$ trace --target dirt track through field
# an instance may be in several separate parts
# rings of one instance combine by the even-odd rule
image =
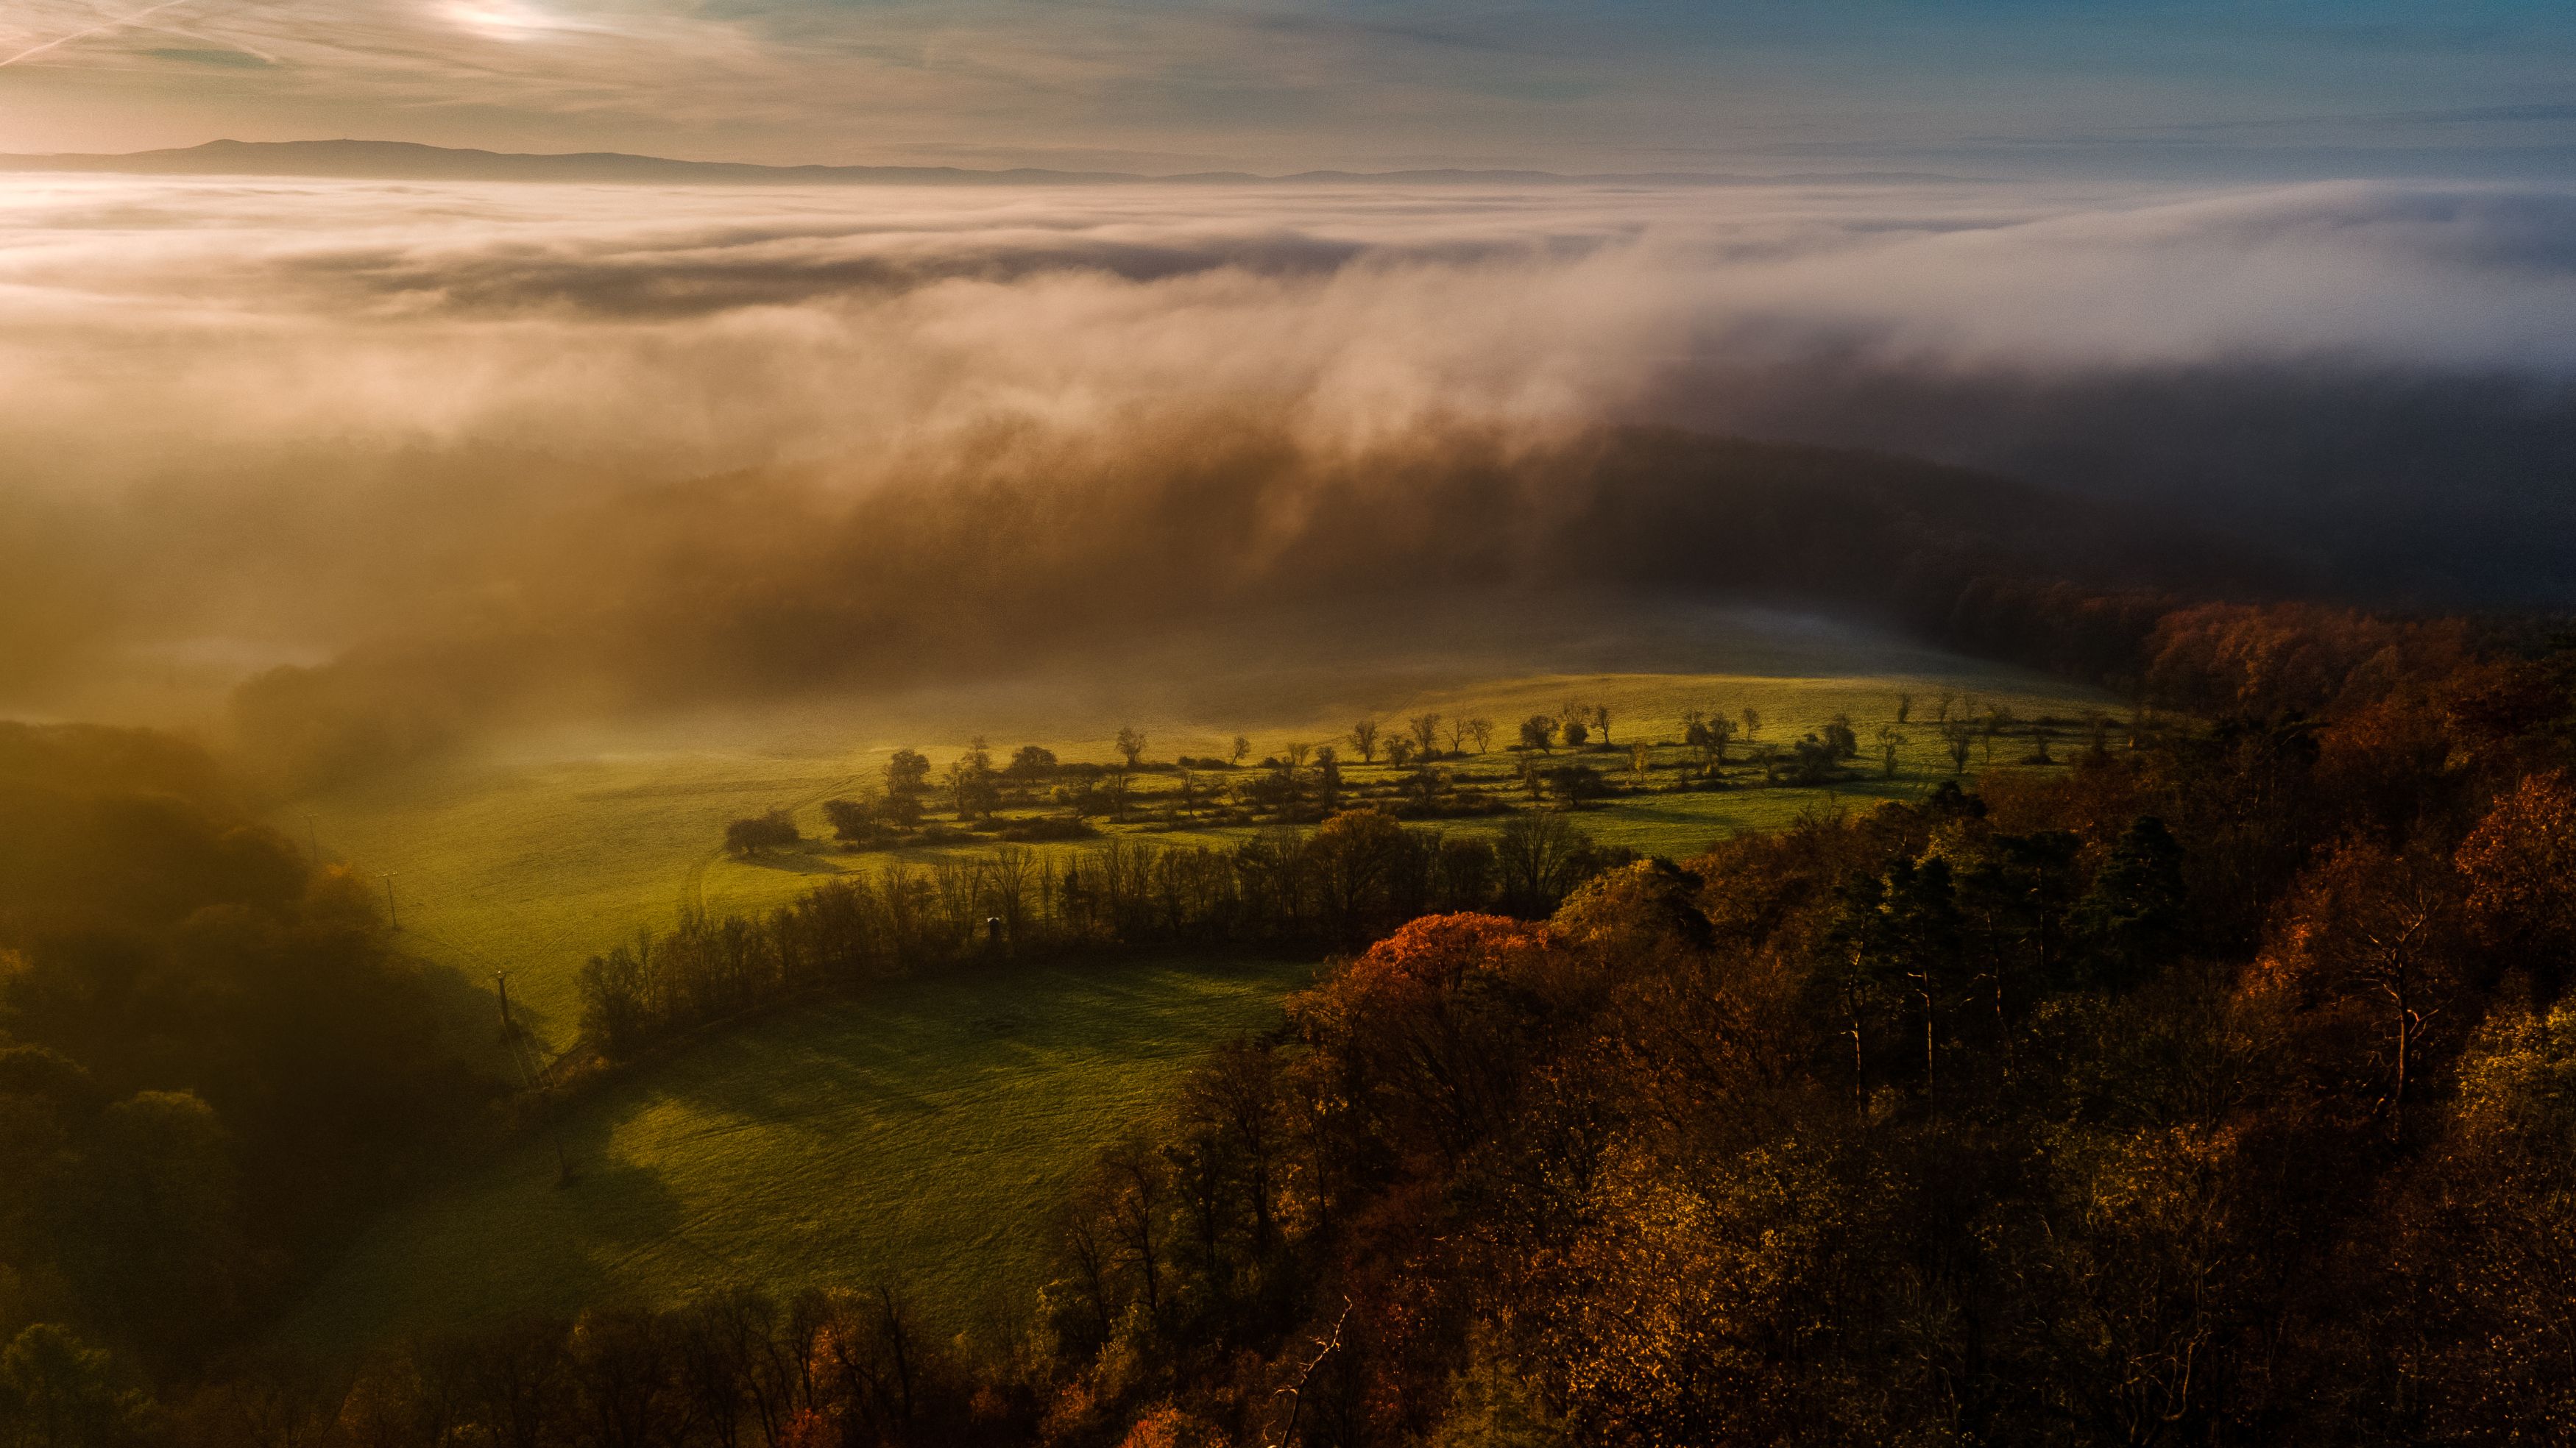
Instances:
[[[725,851],[719,847],[695,859],[685,876],[679,900],[679,911],[682,919],[694,918],[705,914],[704,882],[707,871],[723,858]],[[863,776],[854,774],[838,780],[821,790],[794,800],[780,807],[790,812],[806,808],[838,795],[842,790],[858,782]]]

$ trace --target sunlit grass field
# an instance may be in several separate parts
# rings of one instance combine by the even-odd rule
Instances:
[[[305,1341],[340,1343],[619,1298],[665,1304],[734,1281],[779,1287],[899,1279],[951,1324],[1026,1305],[1042,1258],[1045,1222],[1067,1181],[1125,1126],[1157,1108],[1176,1072],[1219,1039],[1268,1026],[1312,965],[1166,960],[1039,966],[887,986],[856,1002],[797,1008],[707,1039],[578,1099],[563,1130],[579,1179],[559,1190],[550,1146],[531,1139],[379,1223],[320,1285],[288,1330]],[[1496,667],[1323,672],[1288,670],[1217,699],[1182,688],[1107,693],[1029,685],[687,721],[621,734],[538,735],[309,799],[278,819],[358,870],[388,876],[409,947],[485,986],[504,969],[520,1021],[558,1050],[576,1038],[578,965],[643,926],[667,927],[687,905],[720,914],[782,903],[836,870],[883,868],[887,853],[847,854],[827,844],[740,860],[720,849],[727,820],[787,807],[808,836],[828,837],[820,802],[876,788],[889,752],[913,746],[943,766],[977,733],[1001,756],[1031,742],[1072,761],[1109,762],[1122,724],[1146,733],[1148,759],[1223,755],[1239,733],[1261,754],[1338,740],[1356,718],[1467,713],[1496,721],[1492,752],[1443,766],[1506,775],[1516,722],[1576,700],[1610,706],[1615,752],[1583,756],[1605,772],[1624,765],[1626,744],[1679,739],[1683,709],[1763,715],[1761,740],[1786,742],[1847,714],[1864,743],[1851,780],[1828,789],[1762,785],[1737,744],[1737,789],[1624,795],[1576,816],[1599,841],[1680,858],[1729,835],[1920,793],[1952,774],[1929,718],[1940,695],[2068,722],[2113,703],[2058,682],[1833,632],[1781,632],[1756,621],[1687,660],[1705,667],[1586,672]],[[1241,830],[1169,830],[1151,823],[1169,776],[1147,776],[1121,833],[1175,844],[1239,837]],[[1905,693],[1915,701],[1895,779],[1879,778],[1874,740]],[[1993,765],[2008,768],[2027,745],[2008,736],[1994,745]],[[1493,829],[1488,817],[1438,822],[1439,829]]]
[[[315,835],[324,854],[387,881],[409,948],[484,985],[504,970],[520,1020],[558,1050],[577,1034],[576,974],[582,961],[645,927],[667,928],[687,905],[722,915],[787,901],[835,871],[882,869],[889,852],[846,853],[830,846],[821,801],[877,789],[888,753],[915,746],[943,766],[979,731],[1003,754],[1025,742],[1046,745],[1067,761],[1111,761],[1116,721],[1088,732],[1007,732],[940,719],[901,733],[854,717],[839,731],[805,714],[755,744],[724,747],[697,731],[581,752],[579,740],[536,740],[509,752],[421,767],[305,802],[279,817],[281,828]],[[1617,797],[1578,814],[1579,825],[1601,842],[1681,858],[1735,832],[1775,828],[1806,810],[1862,809],[1879,799],[1911,797],[1952,773],[1936,731],[1920,722],[1904,727],[1897,777],[1880,778],[1873,735],[1909,691],[1923,716],[1944,689],[2030,717],[2076,718],[2106,702],[2048,680],[1959,664],[1954,671],[1809,677],[1714,674],[1532,675],[1426,690],[1364,710],[1393,728],[1420,711],[1489,716],[1500,730],[1490,754],[1443,763],[1471,774],[1508,775],[1517,766],[1502,744],[1518,720],[1578,698],[1611,706],[1615,744],[1679,739],[1682,709],[1761,713],[1763,740],[1791,741],[1839,713],[1851,717],[1864,743],[1851,780],[1829,789],[1761,785],[1740,741],[1733,751],[1740,787],[1720,792],[1651,792]],[[1346,710],[1226,720],[1137,714],[1152,759],[1223,755],[1237,732],[1253,740],[1256,758],[1293,742],[1333,743],[1359,714]],[[726,822],[786,807],[814,843],[806,849],[735,860],[720,849]],[[1140,775],[1130,824],[1100,823],[1104,833],[1177,844],[1240,837],[1244,830],[1163,829],[1151,821],[1173,776]],[[1347,769],[1355,786],[1394,779],[1384,765]],[[1580,756],[1608,773],[1626,766],[1622,750]],[[2026,746],[2008,737],[1994,748],[1994,763],[2009,764]],[[1432,822],[1445,829],[1493,829],[1492,818]],[[982,845],[904,851],[913,860]],[[1667,767],[1682,757],[1678,747],[1657,751]]]
[[[285,1327],[303,1345],[345,1346],[617,1300],[666,1304],[747,1281],[786,1294],[806,1286],[899,1284],[930,1318],[955,1331],[1008,1312],[1041,1268],[1049,1215],[1095,1153],[1159,1109],[1176,1074],[1211,1044],[1276,1022],[1281,996],[1311,979],[1312,965],[1208,959],[1036,965],[891,984],[859,1001],[796,1009],[714,1037],[578,1100],[561,1127],[575,1180],[563,1187],[550,1142],[536,1136],[375,1224]]]

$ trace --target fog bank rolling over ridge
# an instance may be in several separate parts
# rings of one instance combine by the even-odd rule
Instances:
[[[1689,583],[1657,550],[1727,552],[1729,517],[1705,510],[1706,468],[1584,465],[1616,429],[1665,427],[1921,455],[2039,484],[2025,502],[1948,516],[2072,520],[2053,537],[2150,532],[2207,538],[2202,576],[2245,576],[2210,550],[2284,560],[2299,584],[2385,601],[2565,600],[2576,450],[2576,187],[2371,182],[2219,187],[1843,178],[1726,185],[1343,181],[1058,186],[626,185],[20,173],[0,200],[0,471],[0,693],[21,709],[71,697],[98,671],[150,667],[210,677],[341,654],[427,659],[489,683],[605,636],[622,677],[585,683],[601,699],[651,695],[709,658],[738,660],[744,688],[796,675],[832,640],[943,640],[957,658],[1034,616],[1033,579],[1068,594],[1158,565],[1180,579],[1332,579],[1349,558],[1446,586],[1578,584],[1625,571]],[[648,624],[713,619],[698,645],[653,658]],[[1110,625],[1127,590],[1106,586],[1064,617]],[[1615,519],[1694,519],[1706,543]]]

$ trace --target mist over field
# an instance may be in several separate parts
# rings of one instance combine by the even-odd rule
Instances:
[[[0,1448],[738,1448],[1647,1448],[1676,1444],[2169,1445],[2559,1442],[2576,1419],[2576,141],[2576,7],[2565,0],[1681,0],[8,0],[0,5]]]
[[[2263,580],[2394,602],[2559,598],[2576,442],[2576,191],[2535,186],[2366,182],[2223,188],[1977,181],[1495,187],[1422,185],[676,188],[61,175],[16,177],[0,212],[0,619],[0,696],[35,711],[204,717],[243,678],[350,657],[431,714],[539,695],[580,708],[888,681],[1131,633],[1172,612],[1526,587],[1644,585],[1718,598],[1868,605],[1739,524],[1746,497],[1795,513],[1800,489],[1867,530],[1890,487],[1984,550],[2012,549],[2112,581]],[[1709,461],[1651,427],[1903,452],[2007,477],[1853,484],[1848,467],[1783,453]],[[1641,518],[1711,523],[1695,553]]]

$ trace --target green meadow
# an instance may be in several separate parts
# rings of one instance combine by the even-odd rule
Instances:
[[[559,1129],[574,1178],[562,1183],[551,1142],[536,1135],[384,1218],[361,1238],[286,1327],[290,1339],[309,1346],[351,1345],[617,1300],[666,1304],[746,1281],[785,1294],[808,1286],[899,1284],[931,1319],[959,1329],[1010,1311],[1042,1267],[1050,1215],[1091,1157],[1158,1110],[1177,1074],[1213,1043],[1276,1023],[1280,999],[1312,977],[1304,963],[1160,959],[1045,965],[894,983],[860,1000],[793,1010],[711,1038],[578,1098]]]
[[[1528,647],[1533,667],[1514,671],[1504,659],[1358,670],[1231,659],[1222,685],[1163,669],[1156,685],[1058,681],[816,704],[626,730],[536,733],[297,803],[277,821],[390,887],[409,948],[484,987],[505,970],[519,1019],[558,1051],[577,1038],[576,972],[585,958],[689,908],[745,913],[785,901],[837,871],[881,869],[890,855],[832,847],[820,803],[873,790],[893,749],[918,748],[942,767],[979,733],[999,757],[1034,742],[1070,761],[1110,762],[1119,727],[1142,730],[1148,760],[1224,755],[1239,734],[1261,755],[1340,739],[1361,716],[1395,727],[1423,711],[1493,719],[1492,750],[1443,765],[1509,790],[1517,721],[1576,700],[1609,707],[1614,751],[1584,756],[1606,771],[1623,767],[1627,745],[1679,740],[1683,710],[1762,715],[1761,740],[1786,741],[1848,715],[1865,745],[1851,779],[1827,788],[1764,785],[1736,747],[1738,787],[1709,793],[1646,789],[1580,812],[1579,825],[1601,842],[1679,858],[1730,835],[1921,793],[1953,772],[1927,719],[1940,696],[2060,722],[2061,749],[2077,747],[2073,722],[2111,702],[2045,678],[1870,640],[1755,620],[1694,633],[1687,648]],[[860,1000],[790,1010],[708,1038],[582,1095],[561,1127],[577,1179],[559,1188],[549,1145],[527,1140],[380,1221],[317,1288],[291,1329],[309,1342],[338,1342],[618,1298],[665,1304],[723,1283],[820,1284],[899,1280],[949,1320],[1025,1306],[1041,1262],[1046,1220],[1065,1183],[1122,1130],[1156,1108],[1176,1074],[1214,1042],[1277,1022],[1280,999],[1310,976],[1312,964],[1153,959],[1036,966],[889,985]],[[1182,844],[1240,837],[1241,828],[1174,828],[1162,818],[1176,775],[1144,775],[1126,822],[1103,832]],[[728,820],[787,808],[810,839],[803,848],[737,860],[720,849]],[[1914,708],[1893,778],[1882,778],[1874,738],[1908,693]],[[1586,653],[1638,666],[1604,671],[1560,667]],[[1382,766],[1347,771],[1357,790],[1395,777]],[[2009,768],[2027,744],[2005,737],[1992,763]],[[1438,822],[1439,829],[1493,829],[1490,817]]]

